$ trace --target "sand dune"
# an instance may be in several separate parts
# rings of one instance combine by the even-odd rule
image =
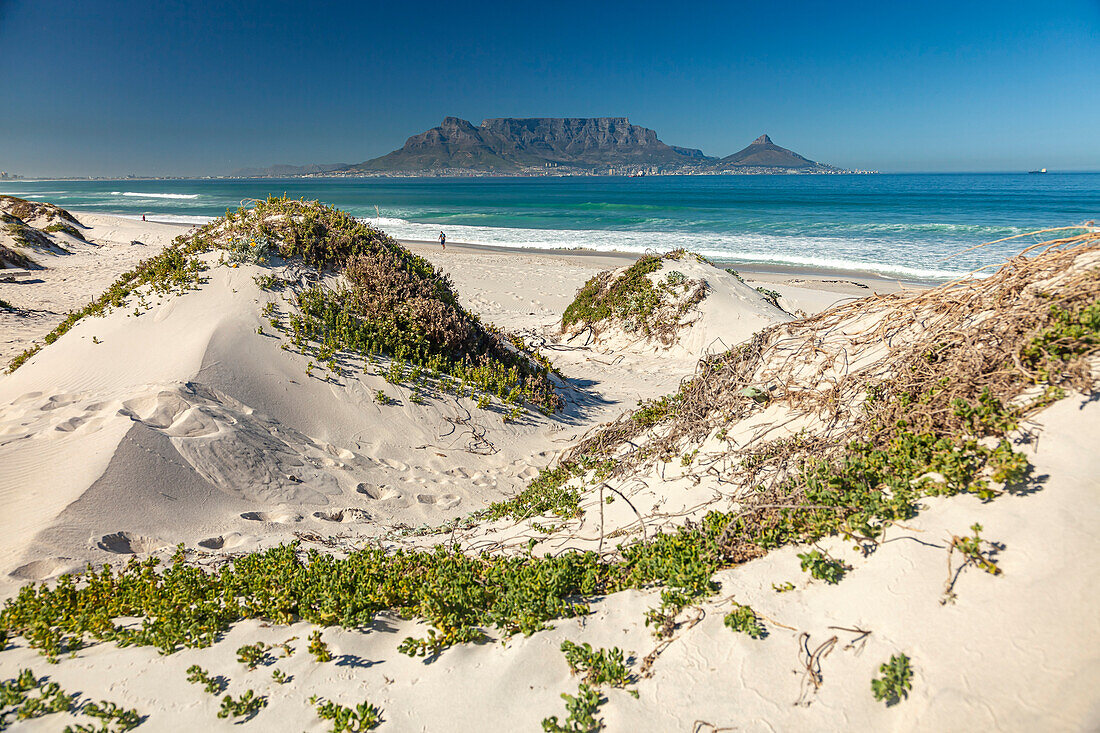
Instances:
[[[685,312],[667,344],[612,327],[590,339],[561,328],[562,314],[590,277],[629,265],[617,257],[413,247],[451,276],[463,307],[541,350],[559,371],[560,410],[509,415],[510,405],[385,379],[390,363],[342,352],[334,372],[269,323],[292,312],[291,292],[265,289],[263,277],[299,278],[305,268],[274,256],[264,264],[226,263],[222,251],[206,252],[205,282],[181,293],[146,293],[99,317],[87,317],[0,381],[0,595],[95,564],[168,556],[182,543],[188,561],[215,570],[234,556],[291,542],[340,557],[366,546],[411,549],[439,546],[538,556],[588,549],[617,562],[623,546],[701,523],[709,511],[749,511],[765,480],[743,468],[754,450],[779,440],[839,436],[860,409],[847,376],[888,376],[897,344],[936,327],[933,314],[904,299],[874,299],[804,322],[767,301],[755,284],[691,258],[665,263],[651,281],[662,283],[674,269],[708,294]],[[383,708],[383,730],[537,730],[548,715],[566,716],[560,695],[578,690],[558,647],[566,640],[624,649],[634,678],[629,691],[609,688],[597,714],[608,730],[964,729],[1083,730],[1100,726],[1093,688],[1100,679],[1100,642],[1093,619],[1100,579],[1093,563],[1097,461],[1090,447],[1100,432],[1100,409],[1078,386],[1095,383],[1096,363],[1068,375],[1066,395],[1010,433],[1012,444],[1033,465],[1025,488],[986,504],[973,494],[920,497],[921,514],[891,526],[880,543],[826,536],[813,546],[850,566],[837,586],[801,572],[799,555],[811,546],[787,546],[715,573],[716,589],[677,608],[665,638],[656,638],[646,614],[665,606],[661,588],[643,586],[591,598],[591,612],[524,637],[486,629],[492,644],[457,644],[428,659],[397,653],[404,637],[425,637],[426,622],[383,611],[368,628],[326,628],[335,660],[317,664],[304,649],[313,624],[244,620],[212,646],[161,656],[151,647],[93,644],[51,667],[23,640],[0,652],[2,678],[27,667],[91,698],[112,700],[148,715],[140,730],[234,729],[216,716],[219,701],[184,681],[192,663],[228,677],[232,696],[253,688],[269,702],[249,726],[275,730],[328,730],[306,699],[314,693],[350,706],[367,699]],[[629,425],[638,403],[673,393],[692,375],[728,374],[698,361],[740,345],[759,357],[722,430],[646,454],[682,426],[658,420],[615,443],[609,474],[577,473],[578,512],[445,524],[516,496],[545,468],[576,460],[602,428]],[[63,309],[83,304],[149,250],[164,248],[180,228],[80,214],[88,242],[52,262],[39,284],[5,285],[52,316],[18,324],[4,346],[14,355],[54,327]],[[978,520],[999,546],[1000,577],[969,567],[959,575],[949,603],[944,592],[949,544]],[[818,312],[865,289],[813,281],[775,286],[787,311]],[[870,696],[870,681],[889,657],[904,651],[915,667],[910,697],[889,708]],[[246,672],[235,650],[256,641],[278,644],[297,636],[298,653]],[[762,640],[734,632],[722,620],[738,604],[750,605],[768,631]],[[27,729],[54,729],[65,714],[32,721]],[[294,679],[282,685],[270,676],[275,665]],[[700,422],[730,406],[716,402]],[[972,313],[976,329],[990,314]]]

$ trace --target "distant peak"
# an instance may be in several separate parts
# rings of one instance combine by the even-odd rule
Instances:
[[[767,134],[763,134],[755,140],[754,140],[752,144],[773,144],[771,139]]]

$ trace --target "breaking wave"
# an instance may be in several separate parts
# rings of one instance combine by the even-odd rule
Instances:
[[[191,200],[199,198],[199,194],[185,194],[163,193],[129,192],[112,191],[111,195],[142,198],[161,199],[174,199]]]

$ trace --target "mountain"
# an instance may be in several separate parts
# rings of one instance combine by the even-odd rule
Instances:
[[[408,138],[403,147],[379,157],[354,165],[342,164],[297,166],[283,165],[238,170],[231,177],[355,176],[368,175],[582,175],[632,172],[641,169],[651,172],[695,174],[834,173],[854,172],[819,163],[773,143],[766,133],[735,154],[719,159],[705,155],[701,150],[670,145],[659,140],[654,130],[630,123],[626,117],[574,118],[490,118],[477,125],[457,117],[446,117],[440,125]]]
[[[761,168],[806,169],[814,168],[831,169],[831,166],[821,165],[798,154],[788,149],[775,145],[768,135],[764,134],[759,137],[748,146],[741,150],[717,161],[716,168],[720,170],[734,170],[740,168]]]
[[[713,161],[699,150],[668,145],[658,139],[654,130],[632,124],[625,118],[498,118],[485,120],[478,126],[456,117],[447,117],[440,126],[409,138],[403,147],[388,154],[348,168],[349,173],[394,171],[427,172],[457,169],[486,172],[514,172],[531,168],[563,167],[577,169],[598,169],[613,166],[657,166],[672,167],[704,165]]]

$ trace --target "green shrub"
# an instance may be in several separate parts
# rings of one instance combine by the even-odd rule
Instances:
[[[244,718],[249,719],[253,717],[263,708],[267,706],[268,702],[267,696],[259,695],[249,688],[236,699],[227,693],[222,699],[221,707],[217,715],[218,718]]]
[[[83,233],[70,224],[62,222],[55,222],[43,228],[42,231],[51,233],[62,232],[81,240],[85,240]]]
[[[686,254],[682,249],[663,255],[644,255],[617,277],[610,271],[602,272],[587,281],[563,313],[562,328],[568,329],[579,324],[594,328],[607,321],[614,321],[628,331],[642,333],[648,338],[658,338],[667,342],[675,331],[682,316],[706,297],[706,287],[700,282],[690,281],[680,272],[672,271],[656,286],[648,276],[658,271],[665,260],[677,260]],[[689,288],[695,289],[688,295]]]
[[[816,549],[806,553],[801,553],[797,555],[801,562],[801,569],[810,573],[812,577],[822,580],[830,584],[838,584],[845,574],[845,567],[841,562],[824,554]]]
[[[912,672],[909,658],[904,654],[892,655],[889,661],[881,665],[879,671],[882,676],[871,681],[871,689],[876,700],[885,702],[887,706],[896,705],[902,698],[907,698],[911,687]]]
[[[270,646],[261,642],[242,646],[237,651],[238,661],[245,665],[251,671],[261,664],[267,664],[275,660],[269,653]]]
[[[627,667],[623,652],[618,648],[595,650],[587,643],[580,645],[567,640],[562,642],[561,648],[572,674],[581,674],[583,684],[597,687],[603,685],[623,687],[635,681]]]
[[[224,676],[211,677],[207,671],[196,664],[190,666],[187,670],[187,681],[193,684],[202,684],[205,690],[212,695],[218,695],[225,691],[228,685],[228,681]]]
[[[561,696],[566,702],[567,716],[566,721],[559,723],[558,716],[552,716],[542,721],[542,726],[544,733],[590,733],[602,729],[602,722],[595,717],[599,707],[606,699],[598,691],[582,683],[579,687],[577,696],[573,696],[563,692]]]
[[[763,638],[768,635],[765,627],[760,621],[751,607],[747,605],[735,604],[734,609],[724,617],[725,626],[735,631],[747,634],[750,638],[757,639]]]
[[[756,289],[762,296],[763,294],[765,300],[776,308],[781,308],[778,301],[782,296],[779,292],[762,287],[757,287]]]
[[[382,722],[381,709],[366,701],[359,704],[354,708],[345,707],[333,702],[313,696],[309,699],[316,707],[319,719],[332,721],[332,733],[354,733],[370,730],[378,726]]]
[[[278,249],[275,243],[263,236],[253,236],[249,237],[237,237],[231,239],[222,246],[229,253],[228,260],[233,263],[256,264],[266,264],[271,257],[277,254]]]
[[[322,663],[332,661],[332,656],[328,646],[321,638],[321,631],[318,630],[311,633],[309,640],[308,652],[314,657],[317,662]]]

